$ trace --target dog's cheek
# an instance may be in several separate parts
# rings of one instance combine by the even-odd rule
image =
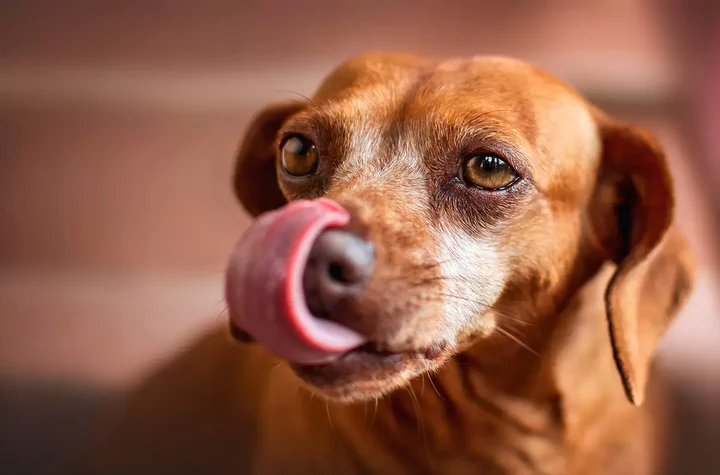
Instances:
[[[447,325],[446,341],[457,343],[457,339],[469,334],[489,334],[495,326],[495,320],[492,308],[504,289],[507,275],[507,267],[498,243],[492,235],[474,236],[457,227],[442,226],[439,230],[438,262],[440,262],[443,286],[444,309]]]

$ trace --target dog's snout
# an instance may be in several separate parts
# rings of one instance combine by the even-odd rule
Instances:
[[[353,232],[341,229],[330,229],[322,232],[313,245],[303,277],[305,295],[310,311],[317,316],[331,319],[335,319],[335,312],[340,304],[348,301],[362,292],[370,278],[374,268],[374,256],[372,244],[366,241]]]

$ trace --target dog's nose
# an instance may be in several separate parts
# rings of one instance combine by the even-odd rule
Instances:
[[[336,312],[342,304],[346,304],[363,291],[372,274],[374,266],[374,254],[372,244],[350,231],[339,229],[329,229],[321,233],[313,244],[303,278],[304,291],[309,310],[316,316],[333,320],[337,317]]]

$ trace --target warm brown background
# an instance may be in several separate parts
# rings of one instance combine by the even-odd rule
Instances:
[[[587,2],[372,0],[362,2],[308,1],[193,2],[189,1],[60,2],[28,0],[0,3],[0,382],[0,447],[0,463],[30,470],[46,468],[63,446],[51,437],[57,430],[68,443],[67,426],[78,426],[81,416],[64,418],[81,406],[95,410],[87,389],[116,392],[131,385],[158,360],[176,350],[203,326],[215,324],[222,309],[221,274],[227,252],[248,221],[231,195],[229,179],[238,138],[252,113],[267,102],[292,98],[292,93],[309,94],[335,63],[368,49],[393,49],[440,55],[506,54],[531,60],[570,82],[606,109],[650,126],[666,146],[678,181],[679,219],[698,256],[699,286],[694,298],[665,342],[660,362],[675,378],[684,407],[702,416],[703,423],[692,427],[692,456],[681,456],[682,473],[709,473],[711,460],[694,456],[720,432],[720,359],[720,266],[717,226],[720,215],[720,54],[720,20],[711,2],[620,0]]]

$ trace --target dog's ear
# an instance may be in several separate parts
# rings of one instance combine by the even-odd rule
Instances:
[[[692,258],[685,242],[673,227],[674,198],[672,181],[664,155],[654,138],[643,129],[618,122],[598,113],[597,120],[602,140],[602,159],[597,186],[591,206],[592,227],[608,257],[617,263],[617,268],[606,289],[605,304],[614,358],[629,400],[636,405],[642,404],[652,360],[659,340],[690,293],[693,283]]]
[[[305,107],[302,103],[287,103],[268,106],[257,114],[252,120],[241,143],[237,157],[234,178],[234,189],[237,197],[249,213],[256,216],[264,212],[283,206],[286,202],[277,182],[275,162],[275,141],[277,132],[288,117],[300,111]]]

